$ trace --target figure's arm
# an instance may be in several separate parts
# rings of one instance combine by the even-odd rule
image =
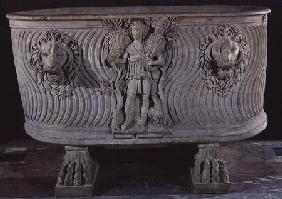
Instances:
[[[120,53],[115,53],[114,55],[114,52],[111,56],[110,55],[107,59],[108,64],[113,67],[117,69],[119,69],[123,68],[123,67],[126,63],[128,58],[128,54],[126,50],[124,54],[123,52],[122,56]]]

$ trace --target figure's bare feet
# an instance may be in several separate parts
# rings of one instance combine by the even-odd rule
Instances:
[[[127,132],[136,133],[138,132],[140,128],[138,127],[140,126],[135,124],[132,128],[128,129]]]
[[[135,133],[142,133],[146,132],[146,127],[144,126],[140,126],[139,124],[135,124],[132,128],[127,129],[126,132]]]
[[[146,132],[146,127],[143,125],[138,125],[139,127],[138,131],[139,133],[143,133]]]
[[[138,133],[141,133],[146,132],[146,129],[144,120],[140,119],[139,121],[138,119],[138,124],[136,125],[137,129],[136,129]]]
[[[120,131],[120,128],[117,126],[113,126],[111,129],[113,133],[116,133]]]

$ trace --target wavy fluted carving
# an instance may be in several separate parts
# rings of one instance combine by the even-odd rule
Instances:
[[[166,81],[165,85],[166,105],[167,112],[173,117],[171,122],[182,128],[184,123],[184,127],[221,125],[233,123],[239,123],[247,120],[253,117],[263,110],[263,92],[265,85],[265,78],[260,75],[265,75],[266,61],[266,56],[265,52],[266,46],[266,28],[259,25],[242,27],[242,31],[245,35],[249,43],[249,47],[252,51],[249,58],[249,67],[239,85],[232,90],[228,96],[222,97],[215,93],[209,92],[206,86],[206,82],[202,80],[202,74],[199,65],[198,57],[201,51],[193,50],[189,50],[197,48],[199,43],[204,40],[206,35],[217,30],[217,26],[203,27],[184,27],[178,28],[179,40],[173,44],[172,61],[173,67],[170,67],[167,73]]]
[[[94,126],[99,127],[108,126],[110,121],[110,106],[105,105],[111,103],[111,98],[105,95],[101,95],[96,89],[98,86],[97,79],[103,73],[94,73],[93,71],[98,71],[99,60],[93,60],[89,55],[93,53],[95,54],[97,49],[92,49],[91,43],[98,43],[101,35],[103,31],[98,32],[92,31],[71,31],[67,33],[70,37],[78,42],[78,45],[82,47],[82,54],[83,62],[80,63],[77,73],[78,79],[78,84],[70,97],[63,98],[48,92],[41,88],[37,83],[36,74],[29,62],[29,58],[32,51],[31,47],[44,32],[18,31],[12,31],[13,37],[19,39],[13,42],[13,48],[19,49],[19,53],[15,54],[15,63],[17,67],[17,73],[26,120],[32,121],[44,124],[59,126],[77,126]]]
[[[200,54],[199,45],[205,39],[207,34],[211,34],[217,30],[217,26],[198,27],[182,26],[178,25],[176,29],[176,39],[172,42],[171,49],[166,55],[167,63],[167,70],[161,80],[163,108],[163,115],[169,128],[184,129],[189,129],[232,124],[239,124],[250,119],[263,111],[263,100],[265,81],[266,55],[266,26],[252,25],[240,26],[240,29],[244,34],[251,50],[247,69],[239,84],[231,90],[227,96],[222,97],[215,93],[209,91],[206,86],[206,82],[202,80],[202,73],[199,66],[199,59]],[[20,29],[12,30],[13,46],[17,50],[14,56],[18,79],[26,120],[51,126],[74,127],[85,127],[110,129],[111,118],[113,113],[112,107],[117,101],[112,95],[101,93],[99,83],[110,81],[109,71],[105,69],[103,62],[100,58],[103,39],[108,32],[108,29],[61,30],[78,43],[81,50],[81,61],[77,70],[77,86],[73,89],[71,97],[61,98],[44,91],[37,83],[36,74],[29,61],[32,50],[31,48],[42,36],[45,32]]]

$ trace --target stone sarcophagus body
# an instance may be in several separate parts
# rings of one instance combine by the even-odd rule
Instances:
[[[267,126],[267,118],[263,108],[267,58],[267,15],[270,9],[250,7],[209,6],[189,7],[151,7],[97,8],[66,8],[20,12],[8,14],[10,24],[14,57],[20,93],[25,116],[25,128],[27,133],[34,138],[41,141],[75,146],[135,144],[202,143],[214,143],[239,140],[251,137],[262,131]],[[208,163],[202,156],[204,168],[224,168],[219,160]],[[201,184],[209,183],[213,180],[204,180],[205,170],[201,170]],[[209,146],[209,151],[216,151],[213,146]],[[196,159],[201,162],[201,153]]]

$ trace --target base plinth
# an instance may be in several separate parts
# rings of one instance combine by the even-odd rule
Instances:
[[[199,151],[195,157],[195,163],[194,167],[190,169],[192,180],[193,188],[195,193],[226,193],[230,192],[230,186],[231,184],[229,180],[229,174],[224,161],[218,157],[219,150],[220,144],[201,144],[197,146],[199,147]]]
[[[56,183],[55,191],[56,197],[82,197],[86,196],[87,197],[92,196],[93,190],[97,175],[99,167],[98,162],[94,160],[90,155],[87,147],[70,147],[66,146],[65,149],[66,152],[64,158],[57,180],[57,185]]]

